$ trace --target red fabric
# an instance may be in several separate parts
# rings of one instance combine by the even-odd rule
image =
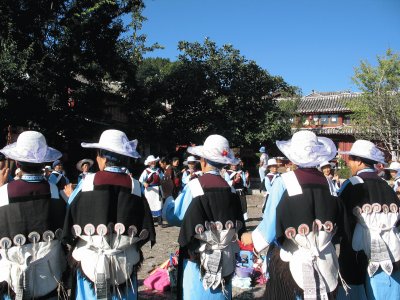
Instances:
[[[253,244],[245,245],[239,240],[238,243],[241,250],[252,251],[254,250],[254,246]]]
[[[175,178],[174,181],[174,183],[175,187],[179,187],[180,185],[180,179],[179,178]]]
[[[117,173],[104,171],[100,171],[95,174],[93,185],[97,186],[106,185],[115,185],[120,186],[131,189],[132,187],[132,180],[128,174],[122,173]]]
[[[151,174],[146,181],[149,185],[160,185],[161,182],[160,177],[158,173],[159,172],[155,172],[151,173],[148,169],[147,172],[148,174],[152,173]]]

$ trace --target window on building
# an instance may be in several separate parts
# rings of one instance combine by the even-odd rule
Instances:
[[[320,124],[324,125],[329,124],[329,116],[327,115],[321,115],[320,118]]]
[[[330,118],[330,124],[337,124],[338,122],[338,115],[331,115]]]
[[[343,124],[350,125],[351,124],[351,120],[349,115],[345,115],[343,118]]]

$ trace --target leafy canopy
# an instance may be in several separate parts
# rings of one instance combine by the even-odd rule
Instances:
[[[389,48],[384,56],[377,56],[377,63],[375,66],[365,61],[361,61],[360,65],[355,68],[355,73],[352,79],[364,95],[348,104],[354,113],[351,120],[356,127],[356,134],[358,138],[380,141],[382,142],[382,147],[392,155],[392,160],[398,160],[400,152],[400,136],[399,132],[400,124],[400,61],[399,54],[395,53]]]

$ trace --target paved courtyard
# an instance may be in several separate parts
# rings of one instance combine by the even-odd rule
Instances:
[[[151,249],[148,243],[142,248],[145,260],[139,273],[138,272],[139,286],[139,299],[175,299],[176,295],[173,293],[168,291],[163,293],[149,290],[143,285],[143,281],[153,269],[169,258],[170,253],[174,253],[179,248],[177,241],[179,230],[177,227],[170,227],[166,228],[156,227],[157,241],[156,245]],[[260,221],[261,213],[262,197],[260,194],[256,193],[256,194],[247,196],[249,221],[246,224],[249,230],[253,230]],[[261,299],[264,291],[264,286],[256,286],[247,290],[236,288],[233,289],[233,299]]]

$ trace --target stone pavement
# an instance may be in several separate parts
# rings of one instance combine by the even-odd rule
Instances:
[[[176,299],[176,295],[170,291],[166,292],[160,292],[149,290],[143,285],[143,281],[155,267],[161,264],[169,258],[170,253],[174,253],[179,248],[177,241],[179,231],[179,227],[170,227],[166,228],[156,227],[156,234],[157,234],[155,246],[151,249],[149,244],[147,244],[142,248],[144,256],[144,261],[141,269],[138,274],[139,288],[139,299],[152,299],[156,300],[172,299]],[[247,195],[248,207],[248,213],[249,219],[246,223],[248,230],[254,229],[260,221],[261,213],[261,209],[263,198],[257,191],[253,191],[253,195]],[[233,299],[262,299],[265,287],[263,286],[256,286],[247,290],[235,288],[233,290]]]

